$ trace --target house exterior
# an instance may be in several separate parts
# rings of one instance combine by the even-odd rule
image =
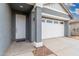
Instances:
[[[1,4],[0,2],[0,55],[4,55],[4,54],[6,50],[11,44],[14,41],[24,40],[28,40],[33,43],[33,44],[35,47],[39,47],[43,46],[43,40],[46,39],[60,37],[66,37],[70,36],[69,27],[69,22],[71,19],[69,15],[65,9],[63,8],[61,4],[57,3],[45,3],[47,4],[39,3],[30,4],[24,3],[15,3],[7,4],[5,3]]]
[[[70,11],[69,10],[72,4],[73,5],[72,3],[71,3],[66,3],[68,4],[64,4],[64,5],[68,12],[71,19],[69,22],[69,26],[70,30],[69,28],[70,36],[78,36],[79,34],[79,28],[78,24],[79,26],[79,21],[77,16],[76,16]]]
[[[79,34],[79,21],[72,21],[74,22],[70,22],[70,27],[71,29],[70,28],[71,36],[78,36]]]

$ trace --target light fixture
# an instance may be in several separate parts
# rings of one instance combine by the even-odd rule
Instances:
[[[18,7],[23,8],[23,6],[21,5]]]

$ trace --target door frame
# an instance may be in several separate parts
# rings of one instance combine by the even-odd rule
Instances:
[[[11,19],[11,39],[12,41],[16,41],[16,14],[26,15],[27,17],[27,14],[25,13],[13,10],[12,9],[11,17],[12,21]],[[26,19],[27,19],[27,18],[26,17]]]
[[[26,39],[26,32],[25,34],[25,38],[16,39],[16,15],[24,15],[22,14],[15,14],[15,40],[18,41],[25,41]],[[25,23],[25,33],[26,31],[26,21]],[[24,16],[26,16],[25,14]]]

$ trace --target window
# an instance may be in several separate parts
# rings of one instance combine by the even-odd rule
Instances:
[[[52,23],[52,20],[47,20],[47,23]]]
[[[58,24],[58,21],[56,20],[54,20],[54,24]]]
[[[45,22],[45,20],[42,20],[42,22]]]
[[[60,22],[60,24],[63,24],[63,22]]]
[[[79,28],[77,28],[77,32],[79,32]]]

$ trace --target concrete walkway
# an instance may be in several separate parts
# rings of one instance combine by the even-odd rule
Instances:
[[[59,56],[79,56],[79,40],[74,39],[65,37],[61,37],[63,38],[56,38],[44,40],[44,45],[50,49],[52,51]]]
[[[13,42],[9,49],[7,51],[5,55],[8,56],[33,56],[33,55],[32,51],[35,49],[32,44],[33,43],[25,42]]]

